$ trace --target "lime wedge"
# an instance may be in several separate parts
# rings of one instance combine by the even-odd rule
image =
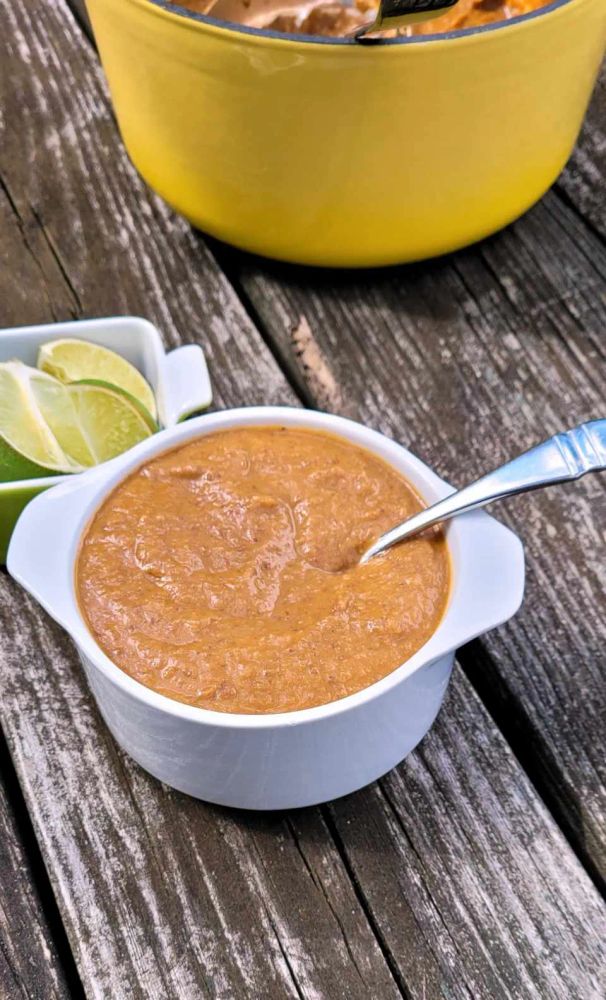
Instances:
[[[63,384],[45,373],[24,366],[29,380],[30,390],[40,414],[64,453],[76,464],[85,468],[96,464],[96,457],[80,424],[70,391],[70,387]]]
[[[123,391],[104,384],[80,383],[65,385],[49,375],[18,362],[0,363],[0,482],[81,471],[116,456],[152,434],[156,426],[142,404]]]
[[[10,482],[23,479],[82,471],[83,465],[65,452],[42,414],[32,387],[31,374],[36,375],[41,380],[55,381],[19,362],[0,363],[0,482]]]
[[[85,382],[63,386],[69,394],[75,412],[78,426],[92,454],[95,464],[106,461],[125,451],[140,441],[150,436],[155,428],[150,427],[148,420],[141,412],[141,404],[137,401],[131,401],[127,394],[110,386]]]
[[[135,407],[148,426],[151,432],[156,432],[160,429],[157,422],[146,407],[135,397],[125,390],[111,383],[98,379],[85,379],[72,384],[94,386],[107,389],[124,397]]]
[[[108,349],[92,343],[75,339],[60,339],[41,346],[38,356],[37,365],[39,369],[48,373],[64,383],[80,382],[86,380],[98,380],[112,385],[128,393],[142,404],[154,419],[157,415],[157,411],[154,395],[150,386],[136,368],[119,355]]]

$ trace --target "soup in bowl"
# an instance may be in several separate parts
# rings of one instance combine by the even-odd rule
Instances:
[[[606,4],[601,0],[558,0],[513,17],[427,34],[383,38],[372,44],[359,44],[350,38],[310,35],[224,22],[163,0],[86,0],[125,144],[136,166],[153,188],[195,225],[221,240],[260,254],[289,261],[330,266],[370,266],[416,260],[449,251],[485,236],[519,216],[548,190],[569,157],[581,125],[603,53],[606,34]]]
[[[287,808],[325,801],[368,784],[402,760],[428,731],[444,698],[457,646],[511,617],[522,600],[524,576],[522,547],[516,536],[482,511],[456,518],[447,529],[403,545],[359,568],[355,565],[360,548],[392,518],[444,497],[452,489],[406,449],[366,426],[326,414],[278,407],[255,407],[207,415],[160,433],[111,462],[43,494],[29,504],[16,526],[8,556],[9,571],[73,637],[104,720],[121,746],[148,771],[171,786],[208,801],[251,809]],[[269,439],[289,440],[286,450]]]
[[[442,532],[431,531],[361,566],[360,553],[382,533],[423,506],[410,484],[393,468],[365,449],[326,433],[281,425],[230,429],[199,437],[144,464],[115,489],[96,513],[84,537],[76,569],[79,604],[90,631],[109,657],[130,675],[164,695],[211,710],[259,714],[294,711],[333,702],[379,681],[422,647],[436,629],[446,607],[450,575],[447,548]]]

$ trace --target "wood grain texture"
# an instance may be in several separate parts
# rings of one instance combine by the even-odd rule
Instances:
[[[118,750],[93,705],[70,641],[5,575],[0,578],[2,719],[86,991],[95,997],[262,997],[349,998],[385,997],[598,998],[604,959],[604,915],[598,895],[462,674],[458,674],[444,713],[423,748],[380,785],[325,809],[271,816],[239,814],[201,804],[158,785]],[[169,343],[198,339],[207,351],[219,403],[297,400],[208,250],[140,183],[121,150],[96,63],[63,2],[35,0],[28,9],[0,0],[4,119],[0,163],[4,186],[2,254],[27,295],[0,273],[0,323],[22,322],[93,313],[142,311],[160,324]],[[362,403],[319,342],[312,315],[308,332],[298,319],[294,375],[299,357],[329,404],[357,413]],[[391,350],[391,331],[386,327],[382,349]]]
[[[478,731],[478,705],[467,687],[457,677],[438,723],[414,755],[370,789],[331,805],[330,812],[352,872],[398,969],[402,970],[405,980],[418,984],[416,996],[432,998],[526,998],[599,997],[604,989],[604,909],[597,896],[579,895],[561,836],[548,827],[546,810],[537,798],[529,795],[529,786],[508,754],[500,736]],[[570,947],[577,934],[591,955],[589,967]],[[556,924],[544,918],[553,905],[563,910]]]
[[[575,212],[553,193],[523,219],[499,235],[457,255],[418,266],[350,276],[327,274],[310,287],[305,271],[227,255],[226,260],[271,335],[292,378],[320,398],[317,383],[320,357],[324,382],[328,370],[347,411],[409,445],[454,484],[461,485],[553,432],[589,418],[606,415],[606,248]],[[592,477],[577,484],[518,499],[500,507],[498,514],[523,536],[529,560],[526,602],[515,621],[478,645],[471,667],[482,694],[502,725],[532,761],[536,777],[580,851],[597,871],[606,872],[606,777],[604,683],[606,629],[604,620],[606,495],[604,478]],[[300,330],[306,329],[306,352],[300,352]]]
[[[9,741],[30,805],[35,826],[88,994],[101,997],[214,996],[399,996],[399,991],[330,836],[315,872],[285,821],[257,833],[190,800],[174,798],[120,755],[94,710],[68,640],[45,621],[3,575],[3,712]],[[209,360],[218,403],[297,400],[208,251],[191,231],[146,191],[122,152],[94,56],[62,3],[37,4],[35,10],[20,10],[3,3],[3,127],[0,168],[3,184],[1,254],[6,266],[0,273],[0,322],[4,325],[99,313],[141,312],[158,322],[170,345],[188,339],[202,342]],[[322,822],[318,812],[314,820],[321,842]]]
[[[462,675],[458,675],[439,723],[416,754],[378,785],[321,810],[258,816],[207,806],[160,786],[119,751],[97,717],[69,640],[7,579],[2,588],[2,604],[8,625],[1,663],[7,699],[13,710],[12,741],[44,851],[52,861],[55,885],[89,994],[102,997],[215,996],[391,997],[400,995],[368,930],[369,918],[403,994],[410,997],[573,998],[598,1000],[605,961],[606,920],[600,900],[499,735],[493,729]]]
[[[40,900],[34,872],[23,846],[23,838],[9,790],[10,782],[8,775],[10,766],[5,759],[6,749],[3,744],[0,749],[0,997],[12,1000],[60,1000],[70,995],[64,974]]]
[[[0,279],[8,283],[2,302],[4,324],[126,313],[144,314],[158,324],[168,344],[197,341],[204,346],[214,380],[217,403],[247,394],[249,402],[292,402],[294,398],[213,257],[189,227],[148,191],[123,152],[95,58],[64,4],[37,2],[21,10],[7,2],[0,8],[3,17],[2,132],[0,171],[11,231],[3,239],[22,237],[15,261],[8,248],[0,251],[8,265]],[[31,295],[30,282],[34,282],[40,294]],[[248,377],[252,369],[258,374],[254,381]]]
[[[606,240],[606,199],[604,190],[606,173],[606,65],[604,63],[589,109],[579,142],[564,172],[557,183],[558,192],[567,198],[602,240]]]
[[[317,870],[302,856],[285,819],[278,817],[257,829],[233,813],[209,807],[160,786],[120,752],[100,720],[85,685],[71,643],[5,578],[1,598],[15,625],[6,636],[2,676],[10,675],[7,694],[16,716],[10,737],[43,848],[53,865],[53,879],[88,994],[104,998],[176,996],[199,997],[395,996],[399,995],[332,841],[325,836],[318,812],[309,818],[316,840],[326,842]],[[26,659],[36,666],[20,678],[15,666]]]

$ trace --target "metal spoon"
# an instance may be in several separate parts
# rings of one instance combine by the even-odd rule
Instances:
[[[413,24],[439,17],[456,4],[459,0],[379,0],[379,4],[374,21],[355,30],[354,37],[359,40],[373,41],[365,36],[388,29],[403,27]]]
[[[410,518],[382,535],[365,551],[360,560],[361,565],[396,544],[438,523],[508,496],[579,478],[587,473],[606,469],[606,419],[599,419],[581,425],[567,432],[558,434],[469,485]]]

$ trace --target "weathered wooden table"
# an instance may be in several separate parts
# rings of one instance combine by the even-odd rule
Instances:
[[[606,600],[606,479],[594,476],[574,486],[518,499],[497,513],[525,538],[528,561],[527,601],[513,623],[462,650],[450,693],[435,728],[408,761],[372,787],[333,804],[284,815],[241,814],[202,804],[159,785],[119,751],[98,716],[69,640],[4,573],[0,574],[2,771],[0,861],[0,992],[2,997],[216,998],[523,998],[596,1000],[606,995],[606,919],[602,896],[606,866]],[[354,416],[403,441],[452,481],[461,483],[555,430],[606,412],[606,78],[598,89],[580,145],[558,185],[525,218],[490,240],[449,258],[380,273],[320,274],[245,257],[200,237],[144,187],[122,149],[82,7],[62,0],[1,0],[0,201],[0,325],[21,324],[117,313],[145,314],[158,324],[170,345],[194,340],[205,346],[218,406],[276,402],[317,406]]]

